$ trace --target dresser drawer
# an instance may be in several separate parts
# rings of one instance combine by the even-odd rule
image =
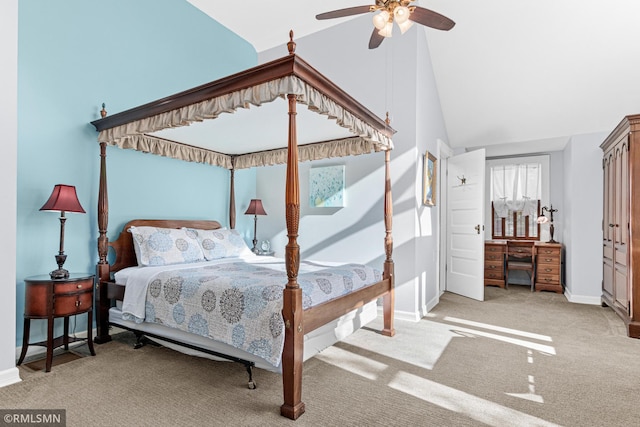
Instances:
[[[72,315],[85,312],[92,308],[93,296],[92,292],[86,292],[82,293],[61,295],[56,295],[54,298],[53,312],[54,316],[63,316]]]

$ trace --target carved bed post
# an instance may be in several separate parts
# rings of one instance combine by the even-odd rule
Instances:
[[[298,153],[296,129],[296,96],[291,94],[288,96],[289,110],[289,135],[286,180],[286,222],[289,240],[285,252],[285,259],[288,281],[283,294],[283,317],[285,324],[285,340],[282,361],[283,388],[284,402],[281,408],[281,415],[294,420],[304,413],[305,405],[301,400],[304,332],[303,323],[302,291],[297,282],[300,258],[297,240],[300,215],[300,204],[298,166]]]
[[[383,298],[383,311],[384,325],[381,333],[386,336],[394,336],[395,334],[393,323],[395,297],[394,288],[395,277],[394,272],[394,263],[392,257],[393,246],[392,227],[392,214],[393,208],[391,187],[390,166],[390,149],[385,152],[385,185],[384,208],[384,214],[385,228],[386,232],[384,241],[386,258],[384,264],[383,279],[390,279],[390,291]]]
[[[98,203],[98,213],[97,218],[99,231],[98,242],[97,241],[99,260],[96,267],[97,285],[97,291],[95,294],[97,334],[94,340],[98,344],[107,342],[111,340],[109,333],[108,319],[110,304],[107,294],[107,286],[100,283],[110,280],[110,267],[107,259],[108,247],[107,229],[108,221],[108,202],[106,168],[106,142],[100,142],[100,173]]]
[[[235,195],[234,174],[235,170],[233,167],[230,171],[230,190],[229,213],[229,225],[230,229],[235,229],[236,218],[235,199]]]

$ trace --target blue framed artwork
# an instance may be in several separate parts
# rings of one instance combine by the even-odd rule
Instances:
[[[345,168],[344,164],[337,166],[329,166],[325,167],[311,168],[309,174],[309,202],[311,207],[344,207]]]

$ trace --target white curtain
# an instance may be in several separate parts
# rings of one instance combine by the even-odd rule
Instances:
[[[537,216],[537,207],[538,201],[541,197],[541,164],[537,163],[533,164],[515,164],[495,166],[491,167],[492,193],[492,201],[497,216],[504,218],[515,212],[521,212],[525,215],[533,216]]]

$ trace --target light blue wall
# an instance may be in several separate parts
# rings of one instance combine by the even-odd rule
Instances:
[[[97,256],[97,200],[99,165],[99,149],[96,130],[88,123],[98,118],[101,103],[105,102],[108,113],[115,113],[239,71],[257,64],[257,55],[252,46],[183,0],[21,0],[19,4],[18,99],[17,259],[16,344],[21,345],[24,298],[24,277],[47,273],[57,267],[54,259],[59,243],[59,214],[39,211],[56,183],[76,185],[80,202],[88,214],[67,214],[65,241],[66,269],[76,272],[94,272]],[[109,193],[109,238],[114,239],[124,223],[132,218],[206,218],[228,221],[228,170],[107,147]],[[236,174],[237,200],[247,200],[255,195],[255,171],[242,171]],[[32,341],[44,338],[45,326],[43,320],[32,325]],[[239,215],[238,229],[250,231],[251,224]],[[75,331],[87,329],[82,315]]]

